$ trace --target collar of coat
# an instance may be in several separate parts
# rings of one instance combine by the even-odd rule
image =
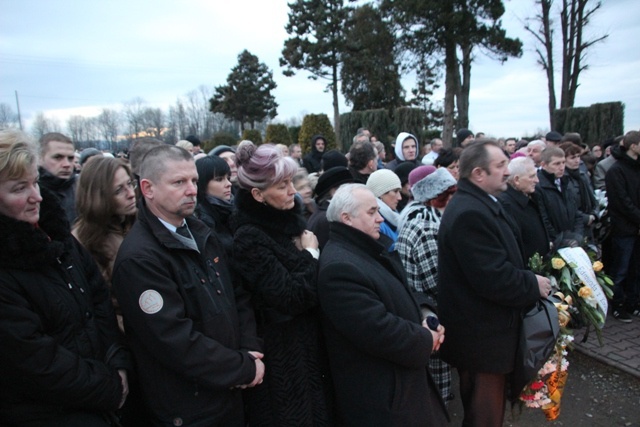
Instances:
[[[65,214],[56,197],[42,186],[40,190],[43,199],[40,205],[40,218],[37,226],[2,215],[0,215],[0,268],[27,270],[36,270],[41,269],[43,265],[49,265],[54,263],[72,243],[72,237],[70,233],[70,227]]]
[[[463,178],[458,181],[458,189],[453,197],[455,198],[458,193],[462,194],[465,193],[469,194],[483,202],[495,215],[499,214],[501,210],[501,206],[500,203],[492,199],[488,193],[465,178]]]
[[[73,175],[69,178],[65,179],[54,176],[45,169],[43,167],[39,167],[39,178],[41,185],[54,191],[63,191],[71,187],[75,183],[76,179],[76,175]]]
[[[239,189],[235,201],[237,209],[235,213],[234,223],[236,227],[247,225],[252,225],[257,226],[265,230],[270,234],[274,235],[299,236],[306,228],[306,221],[302,213],[302,206],[299,199],[295,197],[295,207],[289,210],[279,210],[255,200],[249,191],[244,189]]]

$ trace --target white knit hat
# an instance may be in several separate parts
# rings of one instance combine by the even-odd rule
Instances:
[[[381,169],[372,173],[369,177],[366,185],[374,194],[378,198],[389,191],[402,188],[400,178],[394,172],[388,169]]]
[[[411,192],[415,201],[424,202],[434,199],[451,187],[456,185],[457,183],[451,174],[446,168],[442,167],[437,169],[432,173],[428,175],[416,183],[411,188]]]

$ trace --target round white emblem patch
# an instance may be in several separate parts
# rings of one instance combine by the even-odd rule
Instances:
[[[144,313],[149,314],[154,314],[158,312],[162,309],[163,305],[163,299],[161,295],[157,291],[153,290],[147,290],[142,293],[139,299],[139,303],[140,307]]]

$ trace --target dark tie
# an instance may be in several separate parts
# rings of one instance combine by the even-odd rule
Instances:
[[[192,237],[186,224],[186,223],[176,229],[176,233],[183,237],[188,238],[186,239],[191,239]]]

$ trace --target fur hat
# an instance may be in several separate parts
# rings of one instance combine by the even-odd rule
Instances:
[[[392,190],[399,189],[402,187],[400,179],[396,173],[388,169],[381,169],[372,173],[369,177],[366,185],[374,194],[377,198]]]
[[[424,165],[416,168],[411,171],[409,175],[408,180],[410,187],[413,187],[416,183],[435,171],[437,169],[433,166],[429,165]]]
[[[320,176],[315,187],[316,200],[318,201],[326,195],[332,188],[336,188],[343,184],[355,182],[354,181],[353,177],[347,167],[341,166],[335,166],[325,171]]]
[[[419,181],[410,188],[414,199],[419,202],[425,202],[434,199],[451,187],[456,185],[457,182],[446,168],[439,168]]]

